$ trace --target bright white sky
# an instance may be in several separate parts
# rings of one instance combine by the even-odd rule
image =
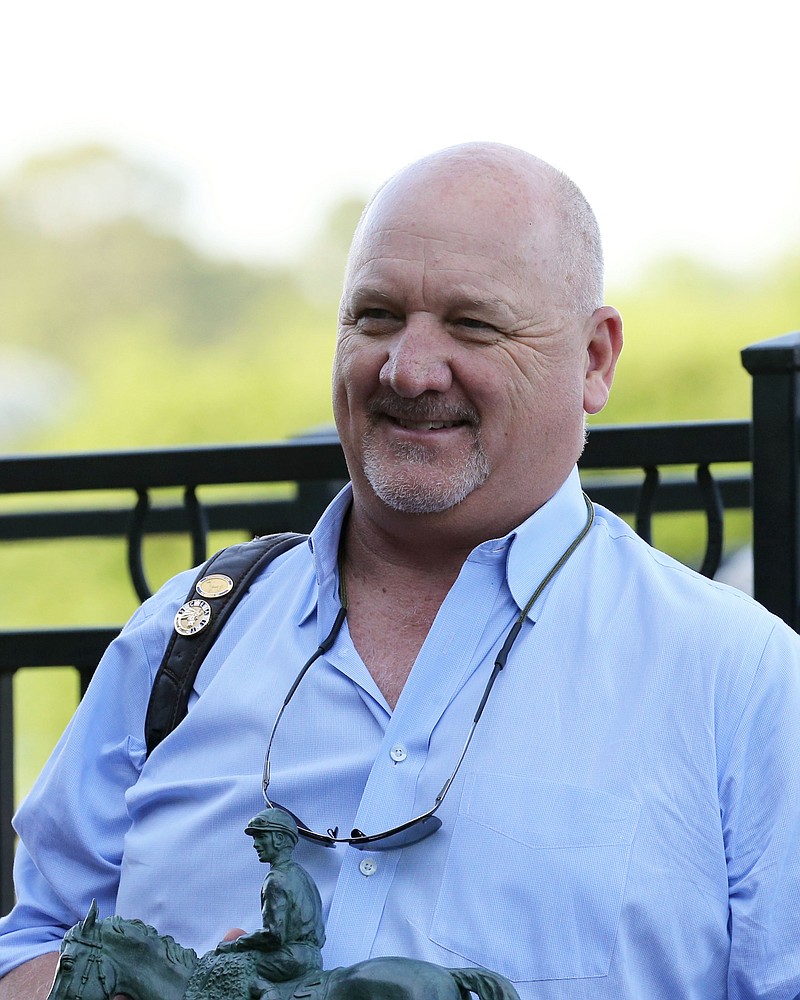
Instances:
[[[91,140],[105,142],[174,173],[188,187],[190,230],[205,246],[224,253],[268,259],[295,253],[312,232],[323,211],[344,194],[366,194],[397,168],[431,149],[479,137],[523,146],[573,175],[594,206],[603,228],[611,282],[623,282],[657,254],[675,249],[729,268],[759,265],[800,244],[800,74],[797,61],[800,8],[794,0],[669,0],[608,0],[538,3],[533,0],[304,0],[0,0],[0,173],[8,173],[28,156]]]

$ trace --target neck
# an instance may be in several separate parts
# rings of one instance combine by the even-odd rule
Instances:
[[[346,528],[345,551],[348,564],[365,565],[372,563],[395,574],[418,573],[428,578],[441,576],[454,579],[469,554],[477,545],[491,537],[500,537],[517,525],[515,521],[505,526],[474,515],[469,511],[456,508],[435,514],[408,514],[390,509],[375,498],[365,503],[354,493],[352,511]]]
[[[352,472],[352,519],[359,537],[370,551],[378,553],[385,564],[392,566],[417,566],[420,572],[429,573],[443,566],[456,573],[470,552],[479,544],[493,538],[501,538],[518,526],[555,494],[571,473],[574,463],[552,471],[550,475],[522,476],[504,489],[491,487],[489,482],[471,492],[462,502],[440,512],[427,514],[412,514],[393,509],[378,497],[364,475],[358,469]]]
[[[383,587],[394,590],[402,587],[405,581],[421,581],[426,585],[452,585],[468,555],[478,542],[447,534],[430,524],[430,516],[416,515],[411,523],[376,522],[367,514],[354,510],[345,529],[344,544],[344,562],[347,580],[381,578]]]
[[[444,599],[452,586],[472,546],[445,543],[441,538],[431,536],[429,544],[420,546],[416,537],[407,537],[382,530],[355,508],[345,529],[343,577],[346,585],[348,629],[355,647],[390,706],[394,708],[413,664]]]

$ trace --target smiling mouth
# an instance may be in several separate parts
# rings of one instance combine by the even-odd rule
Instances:
[[[408,430],[434,430],[447,429],[462,426],[465,422],[460,420],[448,421],[436,421],[432,420],[424,421],[415,421],[393,417],[389,417],[392,421],[401,427]]]
[[[463,402],[442,400],[437,394],[431,393],[418,398],[406,399],[388,391],[379,391],[367,402],[366,411],[374,426],[377,422],[384,421],[397,428],[414,433],[436,432],[465,428],[477,433],[480,423],[479,413],[473,407]]]

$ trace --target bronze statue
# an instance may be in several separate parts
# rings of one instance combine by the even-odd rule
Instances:
[[[321,949],[325,939],[321,899],[316,885],[304,868],[292,860],[291,856],[298,839],[297,827],[293,819],[283,810],[268,807],[250,821],[245,832],[253,837],[259,860],[271,865],[261,888],[262,928],[219,945],[215,951],[219,954],[229,952],[253,952],[259,981],[254,991],[260,996],[269,992],[269,984],[298,979],[309,973],[318,973],[322,968]]]
[[[484,1000],[520,1000],[512,984],[498,974],[478,968],[450,969],[419,960],[397,957],[373,958],[346,968],[323,970],[320,951],[325,939],[321,902],[316,885],[306,871],[290,858],[299,835],[293,819],[281,809],[268,808],[259,813],[247,826],[260,860],[271,865],[261,889],[263,927],[220,945],[201,957],[141,922],[113,916],[99,921],[95,902],[84,920],[69,930],[62,941],[58,967],[48,1000],[108,1000],[121,993],[135,1000],[321,1000],[467,1000],[472,992]]]

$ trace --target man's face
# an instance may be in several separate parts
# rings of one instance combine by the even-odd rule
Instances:
[[[522,492],[531,511],[545,501],[563,481],[582,449],[589,318],[574,316],[567,307],[566,292],[552,277],[552,223],[547,210],[539,210],[541,230],[531,234],[525,192],[510,190],[500,199],[498,186],[474,181],[466,196],[456,183],[432,179],[379,195],[353,247],[343,295],[333,379],[334,411],[357,495],[371,491],[390,508],[411,513],[438,513],[468,499],[491,510],[517,504]]]

